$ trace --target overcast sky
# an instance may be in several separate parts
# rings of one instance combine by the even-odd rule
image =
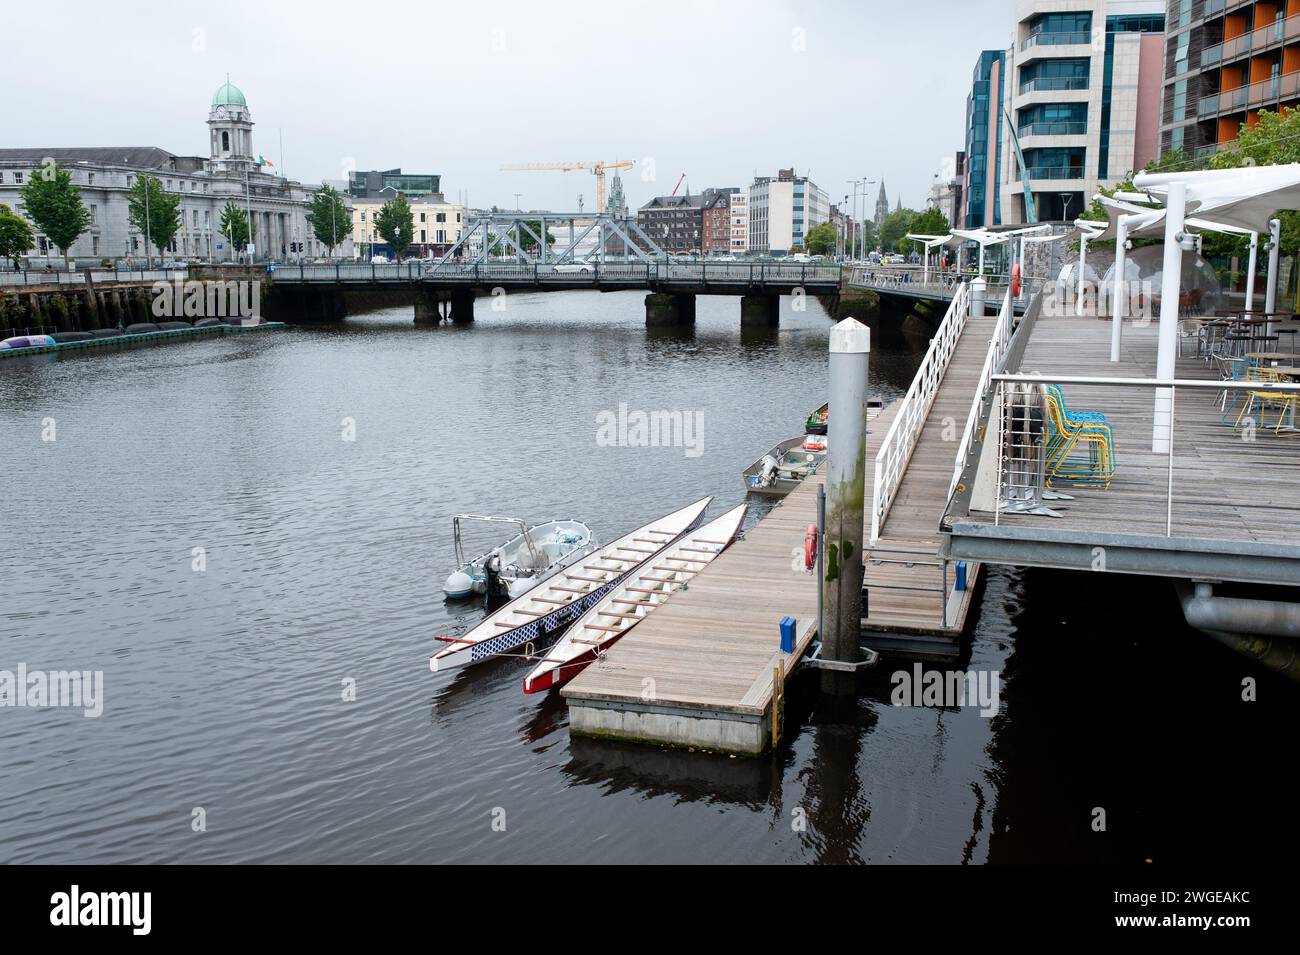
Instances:
[[[522,207],[574,210],[580,192],[591,211],[595,188],[590,173],[500,172],[510,162],[633,158],[639,166],[624,177],[631,207],[671,190],[682,172],[694,193],[708,186],[742,185],[791,164],[839,201],[853,178],[885,179],[890,201],[921,208],[932,177],[961,145],[966,95],[979,51],[1006,46],[1012,29],[1012,0],[675,2],[576,3],[508,0],[388,3],[185,2],[71,3],[4,0],[0,146],[158,146],[179,154],[208,154],[205,122],[212,93],[227,77],[245,92],[254,122],[254,147],[289,176],[311,182],[342,178],[348,166],[440,173],[447,198],[512,208],[518,191]]]

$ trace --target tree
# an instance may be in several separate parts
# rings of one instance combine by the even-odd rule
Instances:
[[[220,229],[228,238],[233,249],[242,252],[250,241],[255,237],[255,227],[251,235],[249,221],[245,210],[231,202],[227,202],[222,210],[220,218]]]
[[[834,224],[827,222],[816,225],[806,233],[804,244],[807,251],[814,255],[831,255],[835,253],[838,242],[838,231]]]
[[[1252,127],[1242,124],[1239,131],[1236,148],[1215,153],[1210,160],[1210,168],[1219,169],[1255,165],[1286,164],[1300,162],[1300,110],[1284,107],[1279,111],[1259,110],[1257,123]],[[1282,210],[1275,216],[1281,220],[1280,253],[1287,256],[1295,256],[1300,250],[1300,211]]]
[[[914,215],[907,231],[914,234],[941,236],[949,234],[950,225],[942,213],[936,208],[929,208]],[[897,242],[899,251],[905,253],[921,248],[920,243],[904,238]]]
[[[19,269],[19,256],[35,246],[35,235],[29,223],[22,217],[13,212],[8,205],[0,204],[0,261],[7,259],[12,260],[15,269]]]
[[[881,224],[879,240],[883,251],[900,251],[900,243],[908,232],[912,231],[912,222],[917,214],[914,210],[906,209],[897,209],[887,214]]]
[[[524,251],[531,251],[536,248],[538,243],[528,231],[520,229],[517,238]],[[523,220],[524,224],[535,233],[541,235],[541,220]],[[548,228],[545,238],[548,247],[555,245],[555,237]]]
[[[130,223],[146,237],[146,254],[150,241],[158,250],[160,259],[164,257],[164,249],[172,240],[180,226],[180,195],[165,192],[160,181],[154,177],[146,175],[138,175],[128,192],[128,215]]]
[[[330,257],[334,256],[334,249],[352,234],[353,228],[351,212],[347,208],[338,192],[332,186],[326,185],[312,195],[306,215],[307,220],[311,225],[316,239],[328,247]]]
[[[79,188],[72,182],[71,173],[51,160],[47,160],[19,191],[27,217],[63,252],[66,265],[70,266],[70,247],[92,224],[91,216],[81,199]]]
[[[391,249],[399,262],[412,241],[414,232],[411,209],[405,197],[400,194],[385,202],[375,217],[376,230]]]

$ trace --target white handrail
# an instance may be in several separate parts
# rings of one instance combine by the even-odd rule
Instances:
[[[883,524],[897,491],[953,352],[964,328],[969,312],[970,284],[962,284],[957,290],[906,395],[903,399],[876,457],[873,491],[871,543],[877,542]]]
[[[1009,349],[1014,311],[1010,289],[1008,289],[990,340],[989,348],[978,381],[973,402],[956,455],[955,468],[948,494],[949,500],[958,486],[979,416],[980,408],[992,384],[992,377]]]

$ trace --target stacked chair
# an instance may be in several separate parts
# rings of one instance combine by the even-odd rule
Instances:
[[[1045,385],[1046,423],[1047,427],[1046,472],[1049,483],[1108,488],[1113,477],[1115,466],[1114,440],[1111,427],[1104,415],[1099,412],[1080,411],[1069,408],[1060,385]]]
[[[1291,392],[1281,392],[1262,389],[1248,391],[1234,424],[1234,429],[1241,429],[1245,420],[1253,421],[1255,429],[1262,430],[1270,427],[1266,419],[1266,414],[1271,411],[1276,413],[1276,418],[1271,427],[1276,435],[1280,435],[1284,421],[1294,416],[1298,396]],[[1245,370],[1245,380],[1266,383],[1281,383],[1283,378],[1268,368],[1252,366]]]

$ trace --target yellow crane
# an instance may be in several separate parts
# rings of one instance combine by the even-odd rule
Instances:
[[[633,160],[615,160],[613,161],[588,161],[508,164],[501,167],[501,171],[560,171],[565,172],[581,170],[589,170],[596,178],[596,212],[602,214],[605,210],[606,198],[605,175],[607,170],[617,171],[623,169],[630,169],[635,165]]]

